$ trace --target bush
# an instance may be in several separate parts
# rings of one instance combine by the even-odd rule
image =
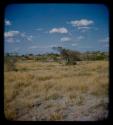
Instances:
[[[17,58],[12,56],[13,57],[9,56],[6,56],[4,62],[5,60],[5,70],[8,71],[17,71],[16,66]]]

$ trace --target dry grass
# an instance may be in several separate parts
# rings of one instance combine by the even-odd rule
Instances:
[[[44,105],[47,109],[47,107],[48,103],[52,100],[54,100],[57,105],[58,103],[58,107],[62,105],[63,106],[67,108],[66,110],[62,109],[61,110],[65,112],[67,116],[66,118],[62,117],[62,114],[60,114],[54,111],[54,108],[51,103],[48,107],[52,109],[54,113],[51,115],[48,110],[48,112],[47,117],[46,115],[44,119],[49,120],[67,120],[68,118],[69,117],[69,120],[77,120],[75,119],[79,116],[76,117],[77,110],[71,110],[75,113],[75,117],[71,119],[69,115],[71,115],[70,106],[76,106],[81,107],[83,104],[87,111],[87,109],[90,104],[89,100],[87,99],[88,97],[92,99],[95,98],[98,100],[105,99],[103,98],[108,98],[108,78],[109,74],[108,67],[108,61],[104,61],[80,62],[79,64],[73,66],[73,65],[68,66],[60,64],[53,62],[46,63],[44,62],[26,61],[22,62],[21,61],[16,64],[17,71],[5,71],[4,74],[5,79],[4,84],[4,110],[6,118],[10,120],[32,120],[30,115],[29,117],[29,115],[25,117],[23,112],[28,112],[28,114],[32,114],[33,116],[36,114],[40,116],[37,120],[41,120],[41,112],[44,113],[46,109],[42,106]],[[40,102],[39,110],[40,108],[40,112],[35,112],[31,110],[34,108],[38,108],[36,104],[36,102]],[[84,113],[81,113],[79,117],[82,119],[83,116],[81,116]],[[89,113],[89,115],[93,119],[94,115],[93,115]],[[102,105],[105,105],[104,101]],[[96,109],[99,110],[99,107]],[[94,102],[95,104],[96,106],[96,102]]]
[[[61,121],[63,119],[63,115],[61,113],[55,112],[54,113],[50,115],[50,119],[48,120],[53,121]]]

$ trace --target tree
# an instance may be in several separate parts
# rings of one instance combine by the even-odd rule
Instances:
[[[66,49],[62,47],[56,47],[52,48],[54,49],[60,52],[60,53],[62,57],[66,62],[66,64],[76,64],[76,61],[80,61],[80,52],[76,51],[71,51],[73,50]]]

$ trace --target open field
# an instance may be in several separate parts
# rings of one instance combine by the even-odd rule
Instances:
[[[50,120],[57,121],[55,120],[68,121],[89,121],[102,120],[108,117],[108,108],[107,106],[109,101],[108,98],[109,68],[108,61],[81,61],[76,65],[68,65],[61,64],[54,62],[38,62],[31,60],[27,60],[23,61],[18,61],[16,64],[17,71],[4,71],[4,107],[5,117],[10,120],[23,121],[39,121],[44,120],[48,121]]]

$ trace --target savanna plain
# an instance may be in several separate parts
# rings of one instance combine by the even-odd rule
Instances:
[[[109,61],[78,61],[76,65],[65,65],[60,63],[54,62],[43,62],[31,60],[21,60],[16,63],[16,71],[10,71],[4,70],[4,112],[6,119],[10,120],[19,121],[93,121],[106,119],[108,116],[108,106],[109,100],[108,96],[109,84]],[[4,69],[7,69],[6,65]]]

